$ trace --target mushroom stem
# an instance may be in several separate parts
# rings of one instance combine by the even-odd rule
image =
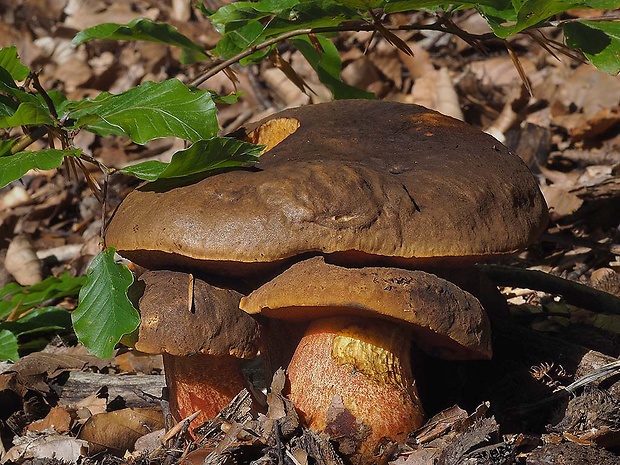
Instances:
[[[290,384],[290,397],[302,417],[311,429],[327,432],[331,438],[338,443],[340,452],[345,455],[355,464],[367,463],[376,451],[384,437],[395,441],[404,440],[409,433],[423,424],[425,417],[418,395],[410,364],[411,332],[392,322],[348,316],[317,319],[310,326],[295,352],[288,369]]]
[[[240,391],[249,385],[242,372],[239,359],[231,356],[218,356],[199,354],[192,356],[176,356],[164,353],[163,358],[171,412],[175,419],[179,421],[200,410],[201,412],[192,423],[193,428],[215,417]]]

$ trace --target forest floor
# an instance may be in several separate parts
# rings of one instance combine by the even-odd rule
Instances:
[[[620,80],[561,52],[553,56],[528,35],[509,40],[532,90],[528,91],[504,45],[498,40],[482,51],[458,38],[431,31],[414,31],[399,36],[415,52],[412,57],[369,33],[345,33],[335,39],[342,56],[344,82],[373,92],[381,99],[421,104],[463,120],[490,133],[520,155],[538,179],[551,213],[548,229],[533,246],[503,263],[528,272],[499,278],[513,320],[496,330],[493,362],[460,364],[436,361],[433,375],[438,383],[455,383],[442,372],[458,378],[460,387],[429,403],[428,412],[433,418],[405,444],[387,444],[377,462],[404,465],[431,464],[536,464],[619,463],[620,446],[620,369],[614,366],[620,351]],[[272,462],[303,465],[314,460],[328,464],[342,463],[324,437],[299,428],[276,387],[268,408],[285,410],[279,432],[268,425],[268,417],[252,418],[245,397],[206,428],[201,439],[192,442],[181,427],[164,434],[160,400],[163,381],[161,356],[147,356],[123,348],[109,361],[92,357],[66,333],[46,346],[0,368],[0,450],[3,462],[25,463],[39,457],[96,463],[204,463]],[[189,83],[205,70],[201,65],[182,67],[177,51],[160,44],[98,41],[75,48],[69,42],[80,29],[105,22],[126,23],[140,16],[169,23],[197,42],[212,48],[219,34],[185,1],[107,0],[25,0],[0,5],[0,47],[16,45],[23,63],[39,73],[43,88],[63,90],[73,100],[106,92],[119,93],[148,80],[160,81],[174,76]],[[6,256],[9,244],[19,241],[35,252],[44,265],[45,275],[84,274],[93,256],[100,250],[102,223],[137,182],[121,175],[110,177],[104,209],[83,179],[64,170],[33,172],[0,191],[0,254]],[[269,61],[248,67],[232,66],[238,81],[234,83],[222,72],[200,85],[223,95],[241,91],[239,102],[218,109],[223,135],[283,108],[331,100],[331,95],[297,51],[285,45],[280,51],[311,91],[306,94]],[[74,143],[107,166],[119,168],[137,160],[152,159],[167,161],[183,144],[168,137],[139,146],[122,137],[101,138],[82,131]],[[487,32],[484,21],[476,14],[462,14],[454,18],[458,25],[473,33]],[[18,278],[0,266],[0,286]],[[58,304],[70,310],[75,306],[75,298],[67,298]],[[425,20],[424,13],[415,18],[395,16],[394,21]],[[548,276],[565,278],[559,284]],[[291,432],[281,433],[287,421]]]

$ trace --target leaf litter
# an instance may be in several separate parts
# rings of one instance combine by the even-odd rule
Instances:
[[[572,280],[620,297],[620,157],[620,81],[561,54],[554,58],[525,35],[508,40],[532,89],[524,92],[522,79],[504,48],[491,43],[484,54],[475,44],[429,31],[393,33],[414,52],[413,57],[367,33],[345,33],[334,40],[342,59],[344,81],[389,100],[423,104],[452,114],[493,134],[522,157],[538,177],[553,218],[542,240],[508,262]],[[159,430],[166,419],[161,359],[124,350],[104,361],[82,353],[69,333],[63,334],[41,352],[42,341],[16,363],[4,366],[0,379],[0,425],[4,461],[23,463],[45,456],[48,464],[60,459],[90,463],[237,463],[251,461],[303,465],[314,462],[340,465],[341,461],[327,438],[299,427],[295,411],[282,393],[283,373],[275,375],[264,414],[250,413],[248,393],[242,393],[216,419],[205,425],[196,441],[187,438],[182,423],[168,439]],[[459,367],[460,399],[449,393],[431,407],[432,419],[405,444],[386,444],[378,463],[545,463],[551,456],[559,463],[616,463],[620,440],[619,409],[620,384],[615,377],[598,379],[574,396],[565,395],[563,388],[606,367],[620,356],[620,317],[568,305],[562,296],[517,286],[501,288],[520,327],[502,330],[491,368],[470,364]],[[168,22],[206,48],[214,47],[219,35],[186,2],[27,0],[15,5],[0,7],[0,47],[16,43],[23,62],[39,71],[44,88],[60,88],[76,99],[106,91],[118,93],[150,80],[161,82],[173,76],[190,83],[201,71],[198,66],[181,67],[179,52],[159,44],[97,41],[74,50],[69,42],[81,28],[107,22],[125,23],[141,17]],[[101,225],[117,204],[137,183],[121,176],[111,177],[105,210],[81,179],[62,169],[32,172],[0,191],[0,255],[3,259],[27,237],[30,262],[41,268],[41,276],[83,275],[99,248]],[[233,67],[236,83],[220,72],[201,85],[225,95],[238,90],[244,92],[236,105],[218,105],[219,123],[224,134],[282,108],[328,100],[331,95],[296,49],[282,48],[280,57],[288,65],[279,67],[268,61],[249,67]],[[80,148],[118,169],[133,160],[167,161],[180,147],[167,138],[136,145],[121,136],[100,138],[81,133],[76,140]],[[476,14],[453,18],[474,33],[486,33],[486,26]],[[2,285],[31,272],[0,266]],[[75,297],[63,296],[52,303],[72,311],[76,305]],[[450,362],[435,362],[439,381],[443,370],[454,371]],[[103,445],[117,453],[90,456]],[[556,402],[537,404],[551,397]]]

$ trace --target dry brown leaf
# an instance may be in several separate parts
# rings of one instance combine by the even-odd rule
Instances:
[[[455,422],[459,420],[465,420],[468,416],[466,411],[455,405],[438,413],[428,420],[426,424],[421,429],[416,432],[415,437],[417,443],[424,443],[429,442],[444,434],[452,428]]]
[[[59,407],[53,407],[43,420],[36,421],[27,426],[27,431],[36,431],[40,432],[46,429],[54,431],[58,433],[66,433],[70,430],[72,422],[73,421],[70,413],[65,408]]]
[[[307,85],[305,81],[293,68],[289,62],[285,60],[277,50],[278,49],[274,49],[274,51],[269,55],[269,59],[276,68],[283,72],[288,79],[302,92],[306,94],[309,92],[313,92],[311,88]]]
[[[65,92],[73,92],[78,88],[86,84],[91,78],[93,74],[91,67],[82,59],[75,55],[73,55],[68,57],[59,64],[55,73],[56,77],[65,83]]]
[[[88,454],[88,445],[86,441],[81,440],[64,435],[50,434],[52,435],[43,435],[30,433],[26,436],[14,440],[15,446],[10,449],[3,455],[1,463],[21,463],[26,459],[44,458],[48,459],[52,457],[59,461],[66,463],[76,463]]]
[[[342,80],[347,84],[356,87],[365,89],[374,82],[380,79],[380,76],[376,68],[367,56],[363,56],[353,61],[344,68],[341,74]]]
[[[608,75],[590,65],[582,65],[569,75],[556,92],[555,98],[551,103],[553,115],[557,116],[563,114],[575,113],[575,108],[587,118],[593,117],[603,109],[607,108],[611,109],[616,108],[620,105],[620,81],[617,77]]]
[[[435,110],[446,115],[451,116],[462,121],[464,119],[456,91],[455,91],[452,80],[446,68],[442,68],[439,70],[434,70],[416,80],[411,93],[411,103],[415,103]]]
[[[440,449],[430,448],[422,448],[406,454],[399,457],[395,460],[390,462],[389,461],[390,465],[426,465],[435,463],[437,457],[441,451]]]
[[[277,97],[287,106],[297,106],[307,104],[310,100],[308,96],[301,91],[299,89],[295,84],[290,81],[282,71],[276,68],[267,68],[262,73],[262,77],[269,88],[273,90]]]
[[[473,74],[481,86],[507,89],[516,87],[521,85],[521,79],[518,71],[509,57],[505,56],[496,57],[470,63],[467,67],[466,71]],[[519,57],[519,61],[525,73],[531,81],[534,89],[540,81],[535,64],[526,58]]]
[[[43,278],[42,265],[41,261],[37,256],[31,241],[26,235],[19,235],[14,237],[9,245],[4,263],[6,269],[15,279],[18,283],[24,286],[32,285],[41,282]]]
[[[135,443],[138,438],[156,430],[163,428],[163,419],[161,411],[154,409],[124,409],[95,415],[86,422],[79,435],[79,439],[86,440],[90,444],[89,453],[93,454],[108,449],[122,452],[133,449]]]
[[[165,433],[165,429],[159,429],[138,438],[135,443],[134,447],[137,452],[149,452],[153,451],[162,445]]]
[[[592,287],[609,293],[618,297],[620,297],[620,273],[611,268],[599,268],[592,272],[590,279]]]
[[[414,53],[413,57],[399,50],[398,52],[398,56],[401,61],[408,70],[412,78],[416,79],[432,72],[436,69],[435,68],[432,62],[429,52],[418,44],[414,42],[408,42],[408,44]]]
[[[95,392],[77,403],[75,407],[79,414],[80,418],[85,420],[94,415],[100,414],[106,412],[109,395],[107,387],[103,386]]]
[[[299,425],[299,418],[295,409],[291,401],[283,396],[282,392],[286,382],[286,377],[283,369],[278,369],[274,375],[271,384],[270,391],[267,395],[268,410],[264,427],[265,433],[269,435],[273,432],[273,423],[277,422],[281,434],[286,437],[292,434]]]
[[[529,90],[524,86],[513,88],[500,114],[489,128],[484,131],[494,136],[500,142],[505,143],[507,131],[517,125],[523,118],[522,112],[529,101]]]
[[[550,211],[550,217],[554,222],[577,211],[583,203],[577,196],[566,189],[552,185],[544,185],[540,186]]]
[[[145,11],[147,12],[135,11],[132,7],[132,2],[113,2],[109,3],[103,0],[69,0],[64,10],[67,17],[65,20],[65,26],[76,30],[80,30],[100,24],[112,22],[122,24],[128,23],[132,20],[143,17],[153,20],[157,19],[160,10],[155,8]]]

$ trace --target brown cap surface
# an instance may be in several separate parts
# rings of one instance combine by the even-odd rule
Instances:
[[[238,304],[242,295],[235,291],[216,287],[185,273],[166,271],[156,271],[143,273],[139,279],[145,284],[145,289],[139,303],[141,321],[136,349],[148,353],[166,353],[178,356],[185,356],[197,354],[222,355],[231,355],[238,358],[252,358],[256,354],[258,346],[259,328],[254,319],[239,309]],[[193,303],[188,302],[192,295]]]
[[[521,159],[490,136],[469,125],[419,106],[384,101],[346,100],[297,108],[275,114],[269,122],[255,125],[248,139],[259,143],[266,140],[271,149],[262,155],[257,168],[224,172],[187,186],[163,190],[156,182],[134,190],[119,207],[107,231],[106,242],[124,256],[148,268],[191,265],[221,274],[230,263],[258,264],[276,262],[304,253],[346,254],[341,262],[348,263],[351,256],[360,255],[388,265],[432,257],[482,257],[519,250],[533,241],[547,224],[547,209],[536,181]],[[282,118],[282,129],[272,120]]]
[[[460,359],[491,358],[490,326],[486,314],[477,299],[450,282],[425,272],[380,267],[348,268],[327,264],[322,257],[316,257],[294,265],[241,300],[240,308],[251,314],[261,314],[267,317],[292,320],[306,320],[339,315],[359,315],[385,319],[410,326],[414,334],[414,342],[424,350],[439,357],[449,359]]]

